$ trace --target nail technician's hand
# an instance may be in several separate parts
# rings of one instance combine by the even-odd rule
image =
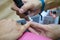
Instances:
[[[60,25],[53,25],[55,24],[47,25],[43,25],[38,23],[32,22],[30,22],[30,26],[31,26],[29,29],[30,31],[39,35],[41,35],[41,34],[45,36],[49,37],[53,39],[55,39],[59,37],[60,37]]]
[[[28,23],[22,26],[23,25],[18,24],[15,20],[9,19],[2,19],[4,20],[0,20],[0,40],[15,40],[19,38],[17,37],[20,37],[28,27],[30,25]]]
[[[20,8],[18,8],[14,2],[14,4],[12,8],[14,10],[20,13],[16,13],[20,16],[22,15],[27,11],[28,11],[29,8],[31,14],[28,15],[35,15],[39,13],[40,11],[40,7],[41,5],[39,0],[23,0],[21,1],[25,4]]]
[[[14,6],[13,9],[16,10],[16,9],[19,10],[20,13],[24,13],[25,12],[29,9],[33,10],[34,9],[40,9],[40,5],[41,5],[39,0],[23,0],[21,1],[25,4],[20,8],[17,8],[17,6]]]

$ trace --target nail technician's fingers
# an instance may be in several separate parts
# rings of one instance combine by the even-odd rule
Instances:
[[[16,5],[15,3],[14,3],[11,8],[11,9],[15,11],[19,11],[19,9]]]
[[[25,3],[19,10],[20,13],[24,13],[25,12],[29,9],[32,8],[32,4],[30,3]]]
[[[29,31],[38,35],[40,34],[34,29],[30,27],[29,26]]]

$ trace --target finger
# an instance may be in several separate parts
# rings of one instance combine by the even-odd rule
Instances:
[[[12,10],[17,11],[20,9],[16,6],[16,4],[14,2],[11,8]]]
[[[31,27],[39,29],[46,31],[50,29],[48,29],[49,27],[50,26],[41,24],[34,22],[30,22]]]
[[[45,32],[44,31],[40,29],[41,30],[32,29],[34,28],[29,27],[29,31],[38,35],[41,35],[46,36]]]
[[[46,33],[44,32],[45,31],[40,29],[40,33],[39,31],[40,35],[46,36]]]
[[[34,6],[30,3],[25,3],[19,10],[20,13],[23,13],[27,11],[27,10],[32,8]]]
[[[35,30],[33,28],[29,27],[28,31],[29,29],[29,31],[38,35],[40,34]]]
[[[29,22],[27,23],[21,27],[20,28],[21,33],[22,33],[27,29],[28,29],[30,25]]]
[[[23,3],[26,3],[28,1],[26,0],[22,0]]]

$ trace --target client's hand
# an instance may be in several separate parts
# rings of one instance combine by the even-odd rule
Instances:
[[[60,37],[60,25],[56,25],[52,24],[48,25],[43,25],[38,23],[32,22],[30,22],[30,26],[31,26],[29,29],[30,31],[39,35],[41,35],[41,34],[45,36],[49,37],[53,39],[55,39],[59,37]]]
[[[20,25],[15,21],[11,19],[2,19],[4,20],[0,20],[0,40],[15,40],[19,38],[17,37],[20,37],[23,33],[29,26],[29,23],[26,24],[22,26],[23,25]]]

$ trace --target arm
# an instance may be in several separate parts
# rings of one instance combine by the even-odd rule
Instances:
[[[47,24],[47,29],[51,32],[47,32],[46,36],[47,34],[47,36],[53,38],[51,39],[55,39],[60,38],[60,25],[52,24],[48,25]]]
[[[40,30],[46,31],[45,32],[45,34],[44,32],[45,36],[49,37],[53,39],[58,39],[56,38],[60,37],[60,25],[50,24],[49,25],[45,25],[33,22],[30,22],[31,27],[36,30],[29,29],[30,31],[37,34],[38,33],[39,35],[41,31]],[[35,32],[37,29],[37,33]]]
[[[41,9],[42,4],[40,0],[35,0],[31,1],[33,0],[30,0],[26,1],[22,1],[27,3],[25,4],[20,8],[20,14],[22,10],[21,9],[23,9],[23,13],[22,11],[23,14],[25,10],[26,12],[27,10],[32,8],[32,9],[36,8]],[[44,0],[45,2],[45,10],[49,9],[60,6],[60,0]],[[13,10],[19,9],[15,6],[11,8],[15,9]],[[28,6],[28,7],[27,8],[27,6]]]
[[[52,30],[57,36],[58,37],[60,37],[60,25],[52,24],[47,26],[50,26]]]
[[[60,0],[45,0],[45,5],[46,3],[45,7],[45,11],[47,9],[50,9],[60,6]]]
[[[21,1],[26,3],[20,8],[19,8],[16,6],[11,7],[15,10],[18,10],[19,13],[17,13],[20,17],[20,14],[22,14],[29,10],[29,8],[31,13],[32,11],[31,15],[32,14],[34,13],[36,14],[38,12],[35,13],[35,9],[38,10],[41,10],[42,4],[40,0],[28,0],[24,1],[25,0]],[[44,0],[45,2],[45,10],[55,8],[53,7],[57,7],[60,6],[60,0]],[[15,5],[15,4],[14,3],[14,5]],[[41,11],[39,11],[39,12],[40,12]],[[30,14],[29,14],[29,15],[30,15]]]

